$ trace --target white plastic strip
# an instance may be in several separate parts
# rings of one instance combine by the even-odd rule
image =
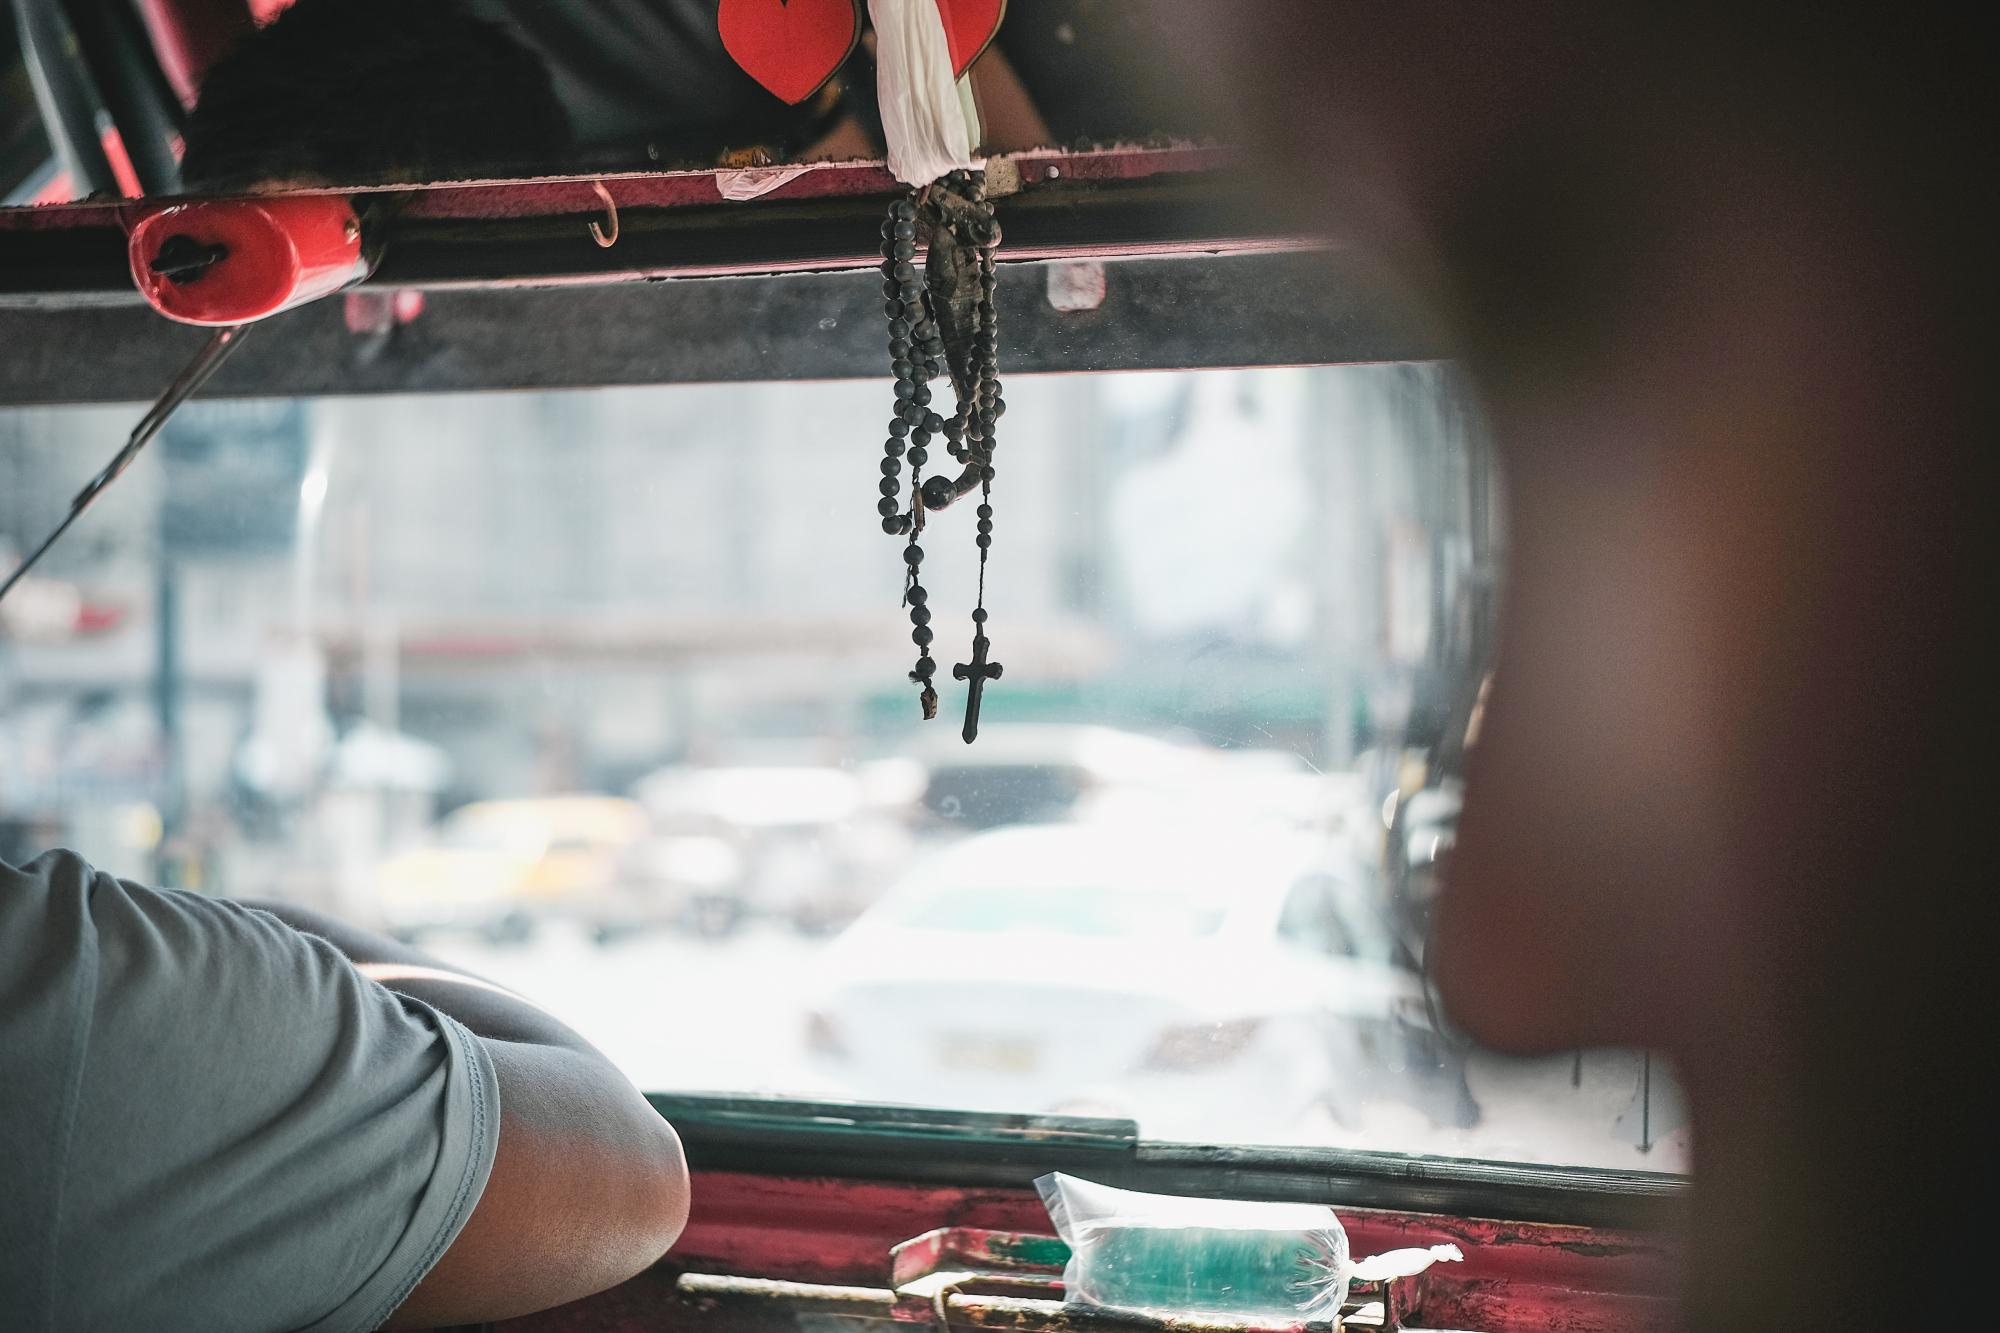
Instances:
[[[954,170],[982,165],[974,153],[980,135],[968,88],[962,90],[954,77],[947,36],[936,0],[868,0],[877,43],[878,95],[891,173],[901,182],[915,186],[927,185]]]
[[[1348,1276],[1352,1281],[1384,1281],[1414,1276],[1423,1272],[1437,1262],[1463,1262],[1463,1254],[1457,1245],[1442,1244],[1424,1248],[1412,1248],[1389,1251],[1357,1261],[1349,1267]]]
[[[732,201],[746,201],[757,198],[811,171],[812,165],[792,165],[788,166],[718,171],[714,174],[718,191],[724,199]]]

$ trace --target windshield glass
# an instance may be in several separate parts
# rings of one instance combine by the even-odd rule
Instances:
[[[1449,365],[1023,377],[1010,381],[984,594],[993,661],[976,744],[961,740],[979,575],[972,500],[932,517],[924,536],[941,716],[921,720],[901,550],[874,514],[886,381],[193,404],[0,608],[0,858],[67,844],[110,872],[205,892],[295,900],[383,928],[536,999],[600,1045],[640,1086],[1134,1118],[1146,1136],[1216,1143],[1285,1143],[1679,1171],[1689,1145],[1667,1071],[1633,1051],[1584,1051],[1514,1062],[1470,1046],[1442,1019],[1423,973],[1430,909],[1458,820],[1460,759],[1477,716],[1505,550],[1480,423]],[[30,546],[131,426],[137,407],[0,410],[0,570]]]

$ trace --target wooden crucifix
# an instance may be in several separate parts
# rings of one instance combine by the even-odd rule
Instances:
[[[955,664],[953,668],[954,679],[969,681],[967,707],[962,735],[964,741],[969,744],[976,740],[984,685],[988,679],[999,680],[1003,671],[1002,664],[986,660],[990,642],[983,633],[975,634],[973,660],[970,664]]]

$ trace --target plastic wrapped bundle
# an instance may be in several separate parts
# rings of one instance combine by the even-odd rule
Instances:
[[[1208,1315],[1275,1323],[1334,1321],[1348,1289],[1349,1250],[1345,1231],[1331,1209],[1320,1205],[1206,1200],[1118,1190],[1058,1173],[1040,1178],[1036,1184],[1057,1231],[1073,1251],[1064,1275],[1068,1302],[1102,1309],[1160,1315]]]

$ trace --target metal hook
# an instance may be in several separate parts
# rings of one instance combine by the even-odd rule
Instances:
[[[620,235],[619,214],[615,199],[601,181],[593,181],[592,187],[604,205],[609,225],[608,231],[594,220],[589,224],[589,230],[596,244],[602,248],[610,248],[616,244]]]

